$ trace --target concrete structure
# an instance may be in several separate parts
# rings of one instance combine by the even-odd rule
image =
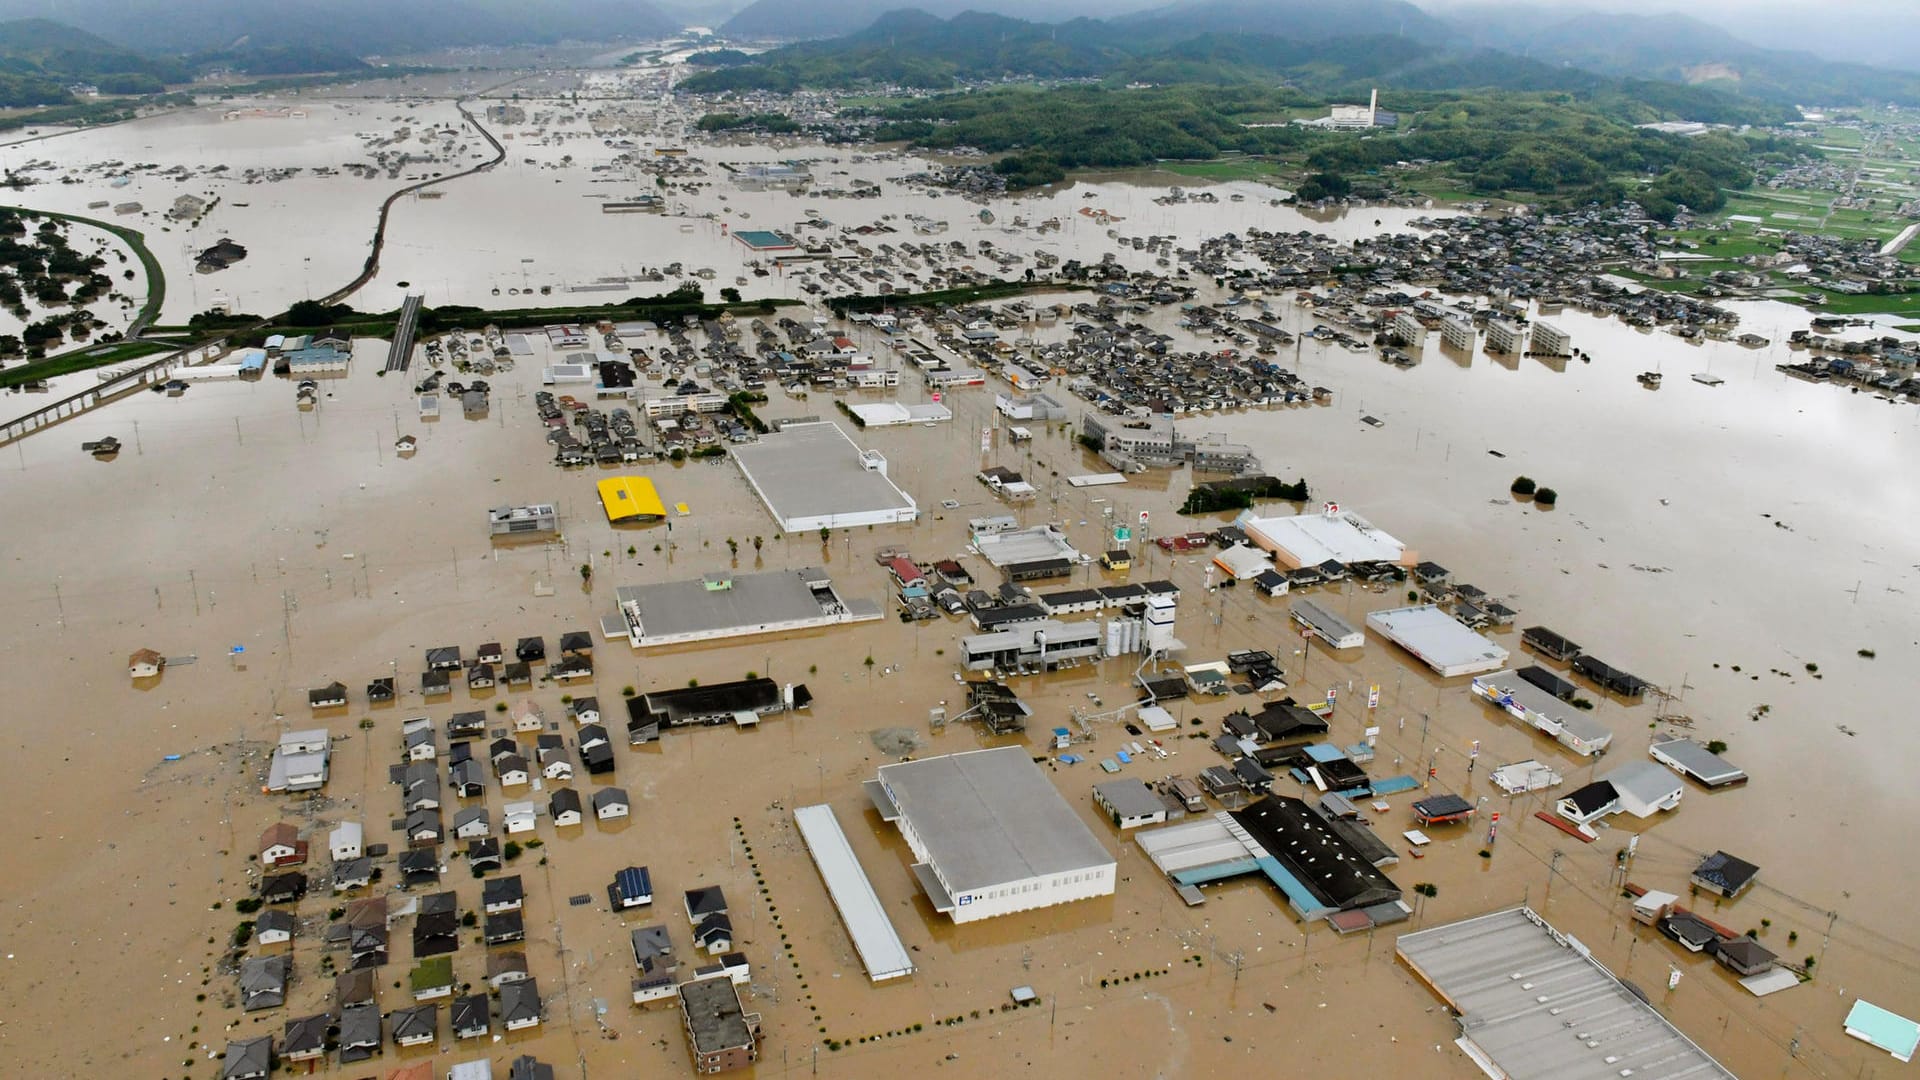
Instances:
[[[843,599],[834,589],[827,573],[818,567],[738,575],[720,572],[696,579],[639,586],[622,586],[615,591],[619,615],[628,627],[628,639],[634,649],[836,625],[880,619],[882,611],[871,602]]]
[[[522,506],[503,506],[489,510],[489,529],[492,536],[520,536],[559,532],[557,508],[551,504],[530,504]]]
[[[1554,738],[1564,746],[1583,756],[1590,756],[1606,749],[1613,737],[1611,730],[1574,706],[1522,679],[1514,671],[1505,670],[1475,677],[1470,687],[1470,693],[1526,724]]]
[[[1464,626],[1436,606],[1423,605],[1370,612],[1366,618],[1367,626],[1417,657],[1443,677],[1452,677],[1496,670],[1505,666],[1509,656],[1507,650]]]
[[[1061,421],[1069,419],[1070,413],[1067,406],[1049,394],[1018,395],[997,393],[995,397],[995,408],[1002,415],[1014,420],[1027,421]]]
[[[733,457],[746,479],[784,531],[788,533],[910,522],[918,516],[917,503],[889,479],[887,461],[878,452],[861,450],[837,425],[825,422],[784,424],[779,431],[733,449]]]
[[[915,968],[911,955],[899,937],[830,806],[823,804],[797,808],[794,812],[795,823],[827,887],[828,891],[871,980],[877,982],[912,974]]]
[[[681,984],[677,991],[689,1046],[696,1072],[710,1074],[747,1068],[758,1058],[759,1014],[745,1012],[736,985],[723,973],[712,977],[700,978]]]
[[[1146,825],[1164,823],[1167,819],[1167,806],[1143,781],[1131,777],[1094,785],[1092,798],[1119,830],[1128,830]]]
[[[1402,311],[1395,314],[1390,324],[1391,336],[1405,347],[1418,348],[1424,345],[1427,331],[1416,315],[1410,311]]]
[[[1037,665],[1046,669],[1074,660],[1097,658],[1104,649],[1105,628],[1097,621],[1069,623],[1046,619],[1017,624],[993,632],[966,636],[961,640],[961,666],[967,670],[1010,669],[1026,665]]]
[[[649,478],[629,476],[620,476],[600,480],[597,485],[598,495],[609,523],[657,521],[666,518],[667,508]]]
[[[1489,320],[1486,329],[1486,351],[1493,354],[1514,354],[1522,351],[1525,343],[1525,331],[1513,324],[1500,320]]]
[[[1559,932],[1528,908],[1517,908],[1401,936],[1396,943],[1396,955],[1457,1015],[1461,1033],[1455,1044],[1488,1075],[1519,1080],[1682,1080],[1732,1080],[1734,1076],[1593,958],[1585,945]]]
[[[1460,318],[1449,317],[1443,320],[1441,333],[1443,344],[1465,351],[1472,351],[1478,334],[1471,322]]]
[[[1114,893],[1117,863],[1029,757],[1026,746],[1007,746],[886,765],[864,788],[884,820],[895,823],[918,861],[911,869],[934,909],[962,923]]]
[[[1235,473],[1256,471],[1260,461],[1249,446],[1230,442],[1217,433],[1196,437],[1179,434],[1171,423],[1161,422],[1142,427],[1123,426],[1118,419],[1089,412],[1082,416],[1083,436],[1093,443],[1102,457],[1124,471],[1140,471],[1146,468],[1173,468],[1190,463],[1195,469]]]
[[[1418,561],[1414,551],[1356,514],[1335,509],[1330,512],[1263,518],[1246,512],[1234,521],[1254,544],[1274,554],[1276,565],[1284,570],[1318,566],[1329,561],[1347,565],[1359,562],[1384,562],[1410,566]]]
[[[1535,322],[1532,327],[1531,342],[1531,351],[1534,356],[1563,357],[1571,354],[1570,336],[1560,328],[1553,324],[1545,322]]]
[[[1059,559],[1078,561],[1078,554],[1063,533],[1049,526],[1041,525],[1023,529],[1001,529],[988,533],[976,532],[973,537],[974,546],[984,560],[996,568],[1005,568],[1013,565]]]
[[[937,423],[950,421],[953,415],[950,409],[940,403],[929,403],[908,405],[893,401],[855,404],[848,407],[866,428],[873,428],[924,423]]]
[[[1364,632],[1354,627],[1316,602],[1302,598],[1291,601],[1290,616],[1293,623],[1332,649],[1361,648],[1365,642]]]

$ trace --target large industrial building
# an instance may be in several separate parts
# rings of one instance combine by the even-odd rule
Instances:
[[[1594,960],[1588,947],[1552,927],[1524,906],[1405,935],[1397,939],[1396,954],[1456,1014],[1461,1035],[1454,1042],[1485,1074],[1523,1080],[1610,1080],[1630,1076],[1642,1080],[1732,1080],[1733,1074],[1677,1029],[1639,994]]]
[[[1152,861],[1179,888],[1190,889],[1246,874],[1261,873],[1279,890],[1299,918],[1305,921],[1331,919],[1344,931],[1401,921],[1409,911],[1400,901],[1401,892],[1353,837],[1366,828],[1323,815],[1298,798],[1272,795],[1240,811],[1220,811],[1211,817],[1145,832],[1135,840]]]
[[[870,601],[843,598],[835,591],[830,576],[819,567],[738,575],[722,571],[693,579],[638,586],[622,586],[615,591],[619,614],[606,622],[615,635],[623,623],[626,636],[635,649],[877,620],[882,617],[879,607]]]
[[[1025,746],[1007,746],[886,765],[864,787],[883,819],[895,823],[917,860],[911,871],[936,910],[962,923],[1114,893],[1117,862],[1033,762]]]
[[[912,522],[918,514],[916,502],[889,479],[886,459],[876,451],[860,449],[837,425],[829,422],[785,423],[779,431],[733,449],[732,453],[747,481],[786,533]]]
[[[1369,627],[1415,656],[1444,678],[1498,670],[1506,665],[1509,655],[1507,650],[1468,628],[1432,604],[1374,611],[1367,615],[1366,622]]]
[[[1345,565],[1367,562],[1383,562],[1410,566],[1418,561],[1416,554],[1395,538],[1355,514],[1334,509],[1322,513],[1263,518],[1246,512],[1235,521],[1255,545],[1272,553],[1277,565],[1283,569],[1314,568],[1330,561]]]

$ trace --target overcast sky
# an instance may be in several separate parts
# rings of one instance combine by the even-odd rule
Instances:
[[[1832,58],[1913,69],[1920,68],[1920,0],[1649,0],[1517,0],[1523,4],[1548,10],[1653,13],[1681,12],[1721,26],[1748,42],[1771,48],[1804,50]],[[1483,3],[1489,0],[1412,0],[1421,7],[1437,12]]]

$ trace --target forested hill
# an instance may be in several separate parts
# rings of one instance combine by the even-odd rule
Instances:
[[[754,62],[696,76],[685,88],[698,92],[890,84],[923,89],[1010,77],[1107,79],[1116,82],[1238,82],[1282,80],[1319,93],[1345,92],[1365,80],[1387,88],[1434,89],[1500,88],[1585,93],[1609,86],[1667,84],[1679,89],[1655,95],[1694,120],[1736,122],[1786,116],[1793,105],[1886,101],[1920,105],[1920,75],[1758,48],[1702,23],[1676,16],[1579,15],[1564,20],[1503,18],[1439,20],[1400,0],[1358,0],[1337,5],[1305,0],[1187,0],[1179,4],[1111,18],[1042,22],[970,11],[945,20],[921,10],[890,11],[864,29],[830,40],[806,41],[762,54]]]
[[[1108,83],[1271,85],[1278,80],[1309,94],[1330,98],[1362,98],[1371,88],[1424,90],[1491,89],[1560,92],[1582,96],[1635,96],[1646,105],[1644,120],[1675,118],[1724,123],[1778,123],[1798,118],[1792,108],[1707,88],[1637,81],[1528,60],[1490,50],[1465,50],[1411,36],[1304,38],[1209,27],[1210,15],[1238,19],[1241,5],[1230,2],[1194,5],[1194,22],[1182,28],[1148,19],[1104,21],[1083,19],[1055,25],[971,12],[946,21],[919,11],[892,12],[860,32],[839,39],[798,43],[689,77],[680,87],[688,92],[765,91],[886,85],[935,90],[1011,77],[1101,80]]]
[[[180,61],[139,55],[85,31],[43,19],[25,19],[0,23],[0,106],[12,107],[69,103],[76,99],[68,87],[77,84],[91,85],[108,94],[139,94],[159,92],[169,83],[179,83],[191,77],[188,67]]]
[[[680,27],[645,0],[0,0],[0,19],[40,16],[88,29],[115,44],[145,52],[183,56],[246,48],[331,50],[361,58],[456,46],[535,44],[571,40],[633,39],[666,36]]]

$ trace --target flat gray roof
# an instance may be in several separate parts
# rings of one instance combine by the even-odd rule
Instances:
[[[844,527],[867,523],[868,515],[894,516],[899,520],[909,520],[917,505],[885,475],[864,465],[860,448],[834,423],[787,424],[778,432],[762,436],[757,442],[736,446],[730,451],[744,474],[777,519],[787,529],[818,528],[809,519],[849,518]],[[843,527],[828,519],[828,527]]]
[[[1148,816],[1166,811],[1166,804],[1139,778],[1128,777],[1096,784],[1093,789],[1097,796],[1116,813],[1125,818]]]
[[[638,607],[642,632],[641,645],[652,639],[669,639],[689,635],[721,636],[729,632],[750,634],[760,628],[781,629],[790,624],[815,620],[825,624],[836,620],[815,597],[810,583],[828,580],[825,572],[814,567],[749,574],[719,575],[731,580],[727,588],[709,588],[708,578],[702,578],[617,588],[616,601],[624,611],[630,603]]]
[[[1655,740],[1650,747],[1650,753],[1654,758],[1681,770],[1707,786],[1718,786],[1746,779],[1745,772],[1689,738],[1675,738],[1667,740]]]
[[[1576,940],[1554,930],[1528,908],[1517,908],[1402,936],[1397,941],[1396,952],[1458,1012],[1462,1037],[1513,1080],[1615,1080],[1630,1073],[1637,1080],[1700,1080],[1711,1077],[1732,1079],[1733,1075],[1621,983]]]
[[[952,891],[963,894],[1036,877],[1113,866],[1116,860],[1054,788],[1021,745],[958,753],[880,767],[879,781],[927,851],[930,859]]]
[[[797,808],[794,812],[795,823],[826,884],[870,979],[876,982],[913,973],[915,967],[910,953],[902,942],[830,806],[823,804]]]
[[[1374,611],[1365,617],[1369,625],[1444,675],[1461,674],[1498,669],[1506,663],[1509,652],[1462,624],[1436,606],[1424,605]]]
[[[729,977],[697,978],[678,987],[686,1023],[693,1034],[697,1052],[712,1053],[731,1048],[751,1046],[754,1039],[736,988]]]

